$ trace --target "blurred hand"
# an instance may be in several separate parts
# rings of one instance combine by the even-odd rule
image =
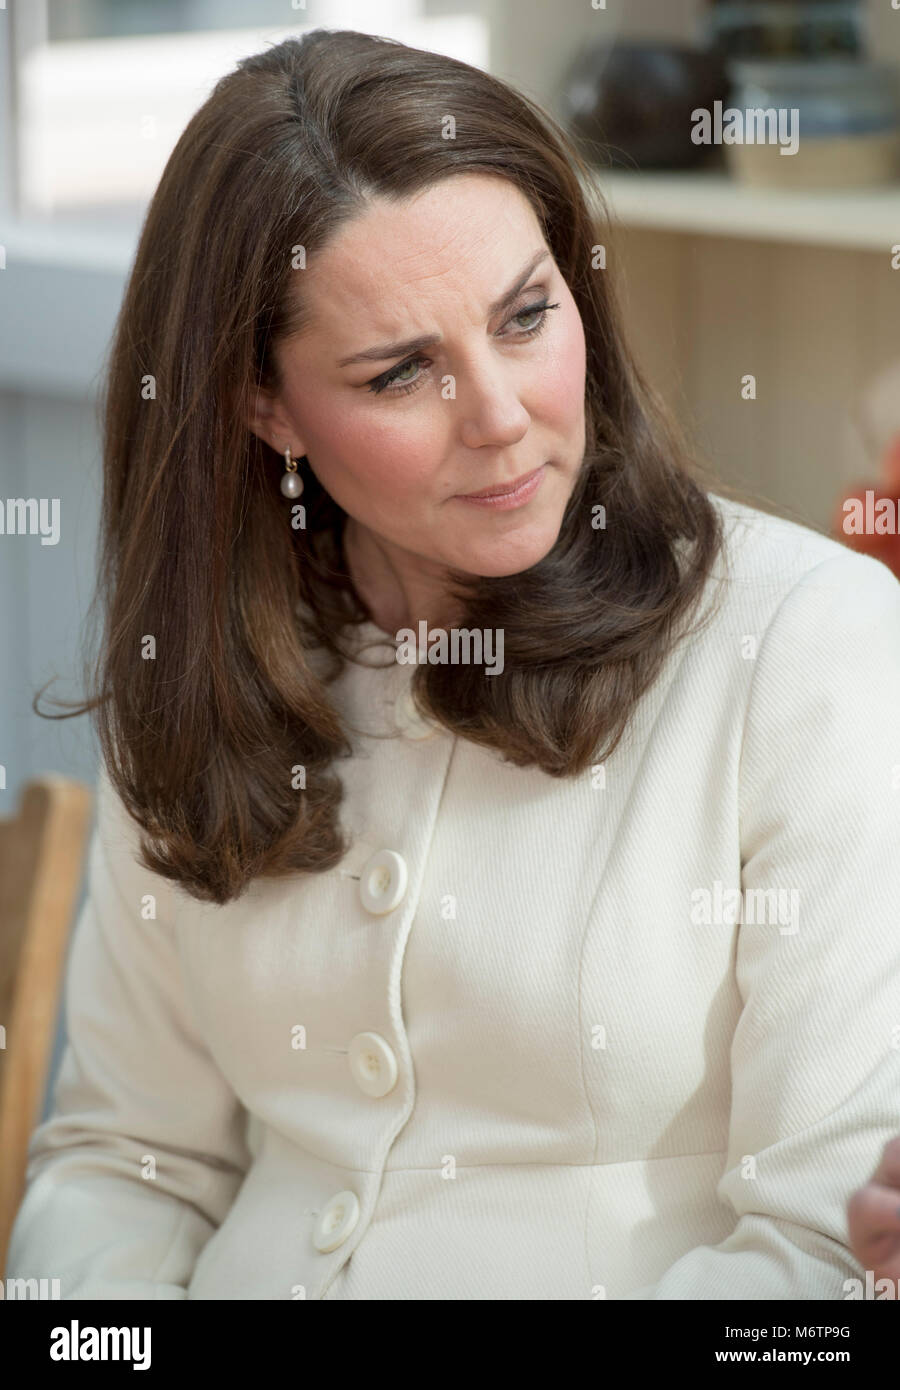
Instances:
[[[847,1207],[849,1240],[851,1251],[864,1269],[872,1271],[875,1280],[886,1278],[900,1282],[900,1134],[886,1145],[879,1165],[869,1182],[852,1194]]]

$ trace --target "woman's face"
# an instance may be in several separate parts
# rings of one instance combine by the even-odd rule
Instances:
[[[550,253],[530,204],[511,183],[499,177],[469,174],[453,176],[404,201],[375,200],[296,275],[311,318],[301,334],[281,343],[277,353],[284,385],[280,396],[262,406],[253,426],[275,448],[303,455],[327,492],[397,565],[433,574],[447,565],[481,577],[514,574],[535,565],[553,546],[583,458],[585,439],[585,338],[578,308]],[[466,495],[508,485],[537,470],[539,484],[499,506],[471,500]]]

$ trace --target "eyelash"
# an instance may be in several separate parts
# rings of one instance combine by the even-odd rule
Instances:
[[[426,361],[421,354],[407,359],[368,383],[368,389],[378,395],[388,389],[390,394],[405,395],[417,389],[423,380],[424,372],[411,381],[390,389],[391,384],[399,373],[412,364]],[[545,300],[524,308],[516,313],[509,322],[536,313],[541,312],[540,322],[533,328],[521,331],[529,339],[537,338],[546,325],[548,312],[560,307],[559,303],[551,304]]]

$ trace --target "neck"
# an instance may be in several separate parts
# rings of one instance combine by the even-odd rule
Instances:
[[[349,516],[342,531],[345,562],[356,592],[367,608],[377,626],[393,636],[402,628],[410,628],[417,632],[419,622],[424,621],[430,626],[452,626],[453,605],[447,594],[441,568],[379,537]]]

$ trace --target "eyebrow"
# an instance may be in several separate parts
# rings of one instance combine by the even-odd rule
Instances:
[[[405,356],[437,345],[441,340],[439,334],[431,334],[404,341],[377,345],[371,348],[338,361],[337,366],[342,367],[364,361],[385,361]],[[516,280],[514,284],[489,306],[489,318],[511,305],[524,287],[538,265],[550,255],[549,249],[544,248],[539,250],[533,255]]]

